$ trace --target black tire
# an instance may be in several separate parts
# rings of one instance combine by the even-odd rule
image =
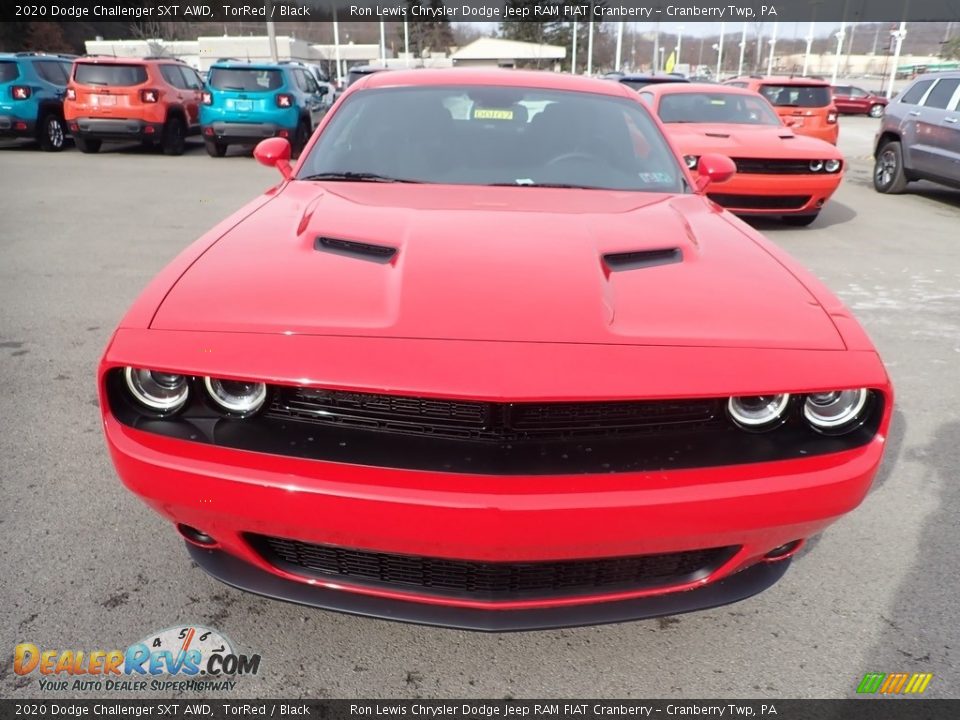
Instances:
[[[67,131],[66,125],[62,117],[52,111],[41,118],[38,128],[38,139],[40,147],[43,151],[52,152],[59,152],[64,148]]]
[[[797,215],[790,215],[782,216],[781,219],[784,224],[797,227],[806,227],[813,223],[819,215],[819,211],[811,214]]]
[[[302,118],[295,132],[293,140],[291,144],[291,158],[298,158],[301,153],[304,149],[310,138],[311,132],[308,121]]]
[[[173,156],[178,156],[183,154],[185,149],[186,135],[186,129],[183,120],[178,116],[173,116],[169,118],[164,126],[161,146],[164,155]]]
[[[903,192],[906,188],[908,180],[903,163],[902,147],[900,142],[893,140],[889,140],[881,146],[876,156],[873,178],[873,184],[876,191],[885,194],[898,194]]]
[[[227,144],[219,143],[213,140],[205,140],[205,147],[207,152],[210,157],[221,158],[225,156],[227,149]]]
[[[77,147],[82,153],[91,154],[99,152],[102,142],[100,139],[85,138],[79,135],[75,135],[74,140]]]
[[[868,112],[868,115],[873,118],[879,118],[883,116],[884,110],[884,106],[880,104],[876,104],[871,106]]]

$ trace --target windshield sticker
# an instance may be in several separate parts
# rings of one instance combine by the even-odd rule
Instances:
[[[504,109],[488,109],[476,108],[473,113],[473,118],[476,120],[513,120],[514,116],[514,112],[512,110]]]
[[[669,173],[661,172],[643,172],[638,174],[642,181],[649,184],[673,184],[673,178]]]

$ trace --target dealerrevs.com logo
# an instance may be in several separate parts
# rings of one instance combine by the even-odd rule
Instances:
[[[165,691],[200,691],[233,690],[239,677],[258,674],[261,660],[260,654],[238,654],[229,640],[218,631],[200,626],[172,627],[152,634],[122,650],[77,650],[42,649],[35,644],[27,642],[18,644],[14,650],[14,672],[21,676],[36,675],[40,691],[115,691],[124,692],[154,690]]]

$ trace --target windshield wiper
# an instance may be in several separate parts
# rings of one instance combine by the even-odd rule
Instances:
[[[298,179],[306,181],[343,181],[366,182],[401,183],[420,183],[421,181],[409,179],[398,178],[367,172],[326,172],[303,177]]]
[[[512,187],[523,188],[527,187],[542,188],[567,189],[609,189],[598,186],[588,186],[577,184],[555,183],[517,182],[501,182],[499,183],[489,183],[485,186],[492,187]]]

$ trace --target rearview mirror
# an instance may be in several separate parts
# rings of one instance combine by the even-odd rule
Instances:
[[[710,185],[725,182],[731,179],[736,173],[736,165],[728,156],[717,154],[705,154],[700,157],[698,167],[697,190],[702,191]]]
[[[258,162],[268,167],[276,167],[286,181],[293,176],[289,161],[291,156],[291,146],[286,138],[274,137],[263,140],[255,147],[254,156]]]

